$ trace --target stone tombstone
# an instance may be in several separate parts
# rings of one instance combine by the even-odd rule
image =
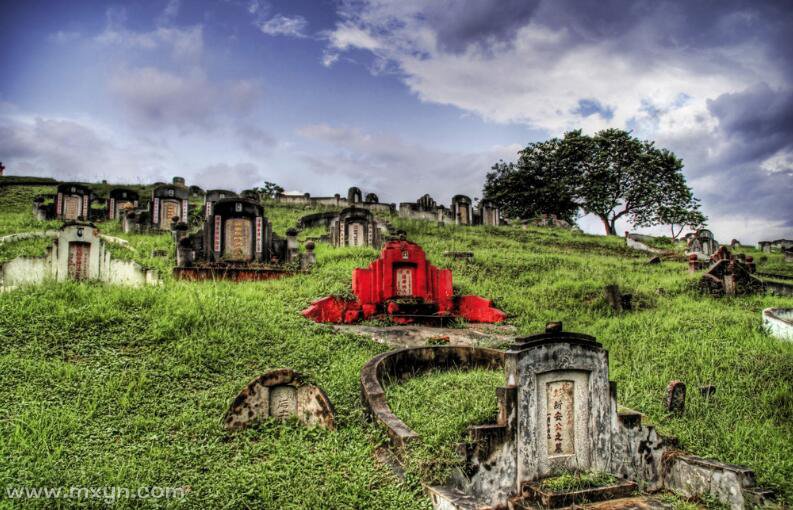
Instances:
[[[698,229],[692,236],[688,238],[688,242],[687,251],[690,253],[697,253],[702,254],[705,258],[712,256],[719,248],[719,244],[715,239],[711,231],[704,229]]]
[[[170,230],[171,226],[175,218],[177,223],[182,222],[187,223],[189,219],[189,206],[188,202],[189,196],[189,189],[182,185],[163,185],[155,188],[152,192],[152,198],[150,204],[150,216],[151,228],[157,230]]]
[[[363,197],[362,192],[359,188],[355,187],[351,187],[348,191],[347,196],[347,203],[350,205],[355,204],[359,204],[363,202]]]
[[[106,247],[107,241],[124,246],[124,240],[103,236],[93,224],[85,222],[67,222],[59,229],[42,233],[22,234],[27,237],[52,238],[52,243],[44,257],[29,257],[21,256],[0,264],[0,288],[32,284],[37,284],[49,279],[59,282],[93,280],[133,286],[158,283],[156,272],[129,260],[116,260]]]
[[[244,429],[264,419],[270,418],[285,420],[294,417],[304,424],[310,426],[316,426],[328,429],[334,429],[334,410],[326,394],[319,387],[306,383],[300,374],[288,368],[283,368],[270,371],[257,378],[247,385],[233,401],[224,418],[225,428],[232,430]]]
[[[475,474],[463,483],[462,491],[476,496],[482,507],[505,505],[508,500],[523,493],[525,483],[570,471],[589,471],[612,472],[612,429],[616,410],[608,375],[608,354],[594,338],[586,335],[564,332],[560,323],[551,323],[543,334],[518,339],[506,352],[505,367],[506,386],[498,389],[499,409],[497,424],[469,427],[469,442],[475,446],[467,449],[467,471]]]
[[[107,203],[107,216],[109,220],[122,220],[125,214],[129,211],[137,208],[139,204],[139,195],[136,191],[124,188],[115,188],[110,191]]]
[[[496,226],[500,225],[500,211],[493,201],[484,199],[479,202],[479,215],[481,224],[491,226]]]
[[[261,202],[262,198],[261,194],[258,190],[254,189],[247,189],[242,191],[241,191],[239,196],[242,198],[253,201],[258,203]]]
[[[710,258],[712,263],[705,274],[700,278],[699,285],[700,292],[716,297],[752,294],[763,291],[765,287],[764,282],[752,275],[755,266],[753,260],[742,261],[737,257],[731,254],[728,248],[721,246]]]
[[[66,221],[90,220],[91,193],[90,189],[82,185],[75,183],[63,183],[57,187],[55,202],[55,218]]]
[[[448,269],[441,269],[431,264],[422,248],[417,244],[401,239],[392,239],[385,243],[379,258],[372,262],[368,268],[355,268],[352,277],[352,289],[355,299],[347,300],[334,296],[328,296],[313,302],[302,314],[306,317],[319,322],[353,323],[362,319],[366,320],[383,313],[388,314],[393,321],[404,324],[430,318],[444,319],[459,317],[469,321],[494,323],[506,320],[506,313],[493,307],[491,301],[478,296],[466,295],[455,295],[452,282],[452,272]]]
[[[206,191],[205,198],[204,207],[205,219],[210,219],[213,213],[213,204],[219,200],[226,198],[234,198],[238,196],[236,192],[220,189],[214,189]]]
[[[464,195],[455,195],[452,199],[452,213],[455,219],[455,223],[459,225],[470,225],[473,223],[472,218],[472,202],[470,198]]]
[[[213,203],[213,214],[211,219],[205,223],[204,232],[204,258],[211,261],[239,262],[268,261],[272,251],[268,249],[272,235],[271,226],[264,216],[262,206],[252,201],[239,198],[223,198]]]
[[[366,246],[379,247],[381,244],[381,237],[380,226],[370,210],[352,207],[343,210],[331,220],[328,228],[330,241],[335,246]]]
[[[426,194],[421,197],[416,202],[421,210],[426,211],[434,211],[437,205],[435,201],[429,194]]]
[[[260,202],[237,197],[220,199],[212,205],[212,217],[205,222],[201,231],[189,234],[178,240],[176,253],[177,263],[174,273],[178,278],[191,280],[216,278],[247,281],[277,278],[289,273],[284,267],[277,267],[290,260],[287,256],[287,240],[280,238],[273,233],[271,224],[264,215],[264,209]]]

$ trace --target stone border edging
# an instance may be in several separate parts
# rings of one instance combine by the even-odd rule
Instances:
[[[400,448],[420,437],[392,412],[387,402],[384,386],[387,378],[404,380],[420,373],[439,368],[446,370],[453,368],[483,368],[494,369],[503,367],[505,356],[504,351],[493,349],[464,346],[423,346],[425,347],[407,348],[387,352],[374,357],[363,366],[360,374],[361,398],[368,418],[384,426],[394,445]]]
[[[789,308],[772,308],[765,308],[762,313],[763,322],[763,326],[766,331],[773,336],[780,339],[793,341],[793,309]],[[779,313],[787,314],[789,318],[783,316]]]

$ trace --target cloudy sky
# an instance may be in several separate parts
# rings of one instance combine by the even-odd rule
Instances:
[[[427,191],[444,204],[457,192],[480,198],[485,174],[497,159],[512,160],[523,145],[579,127],[590,133],[606,127],[626,128],[676,152],[686,163],[685,171],[719,239],[752,242],[767,238],[793,237],[793,16],[789,2],[552,0],[189,0],[44,2],[35,0],[0,4],[0,157],[11,175],[45,175],[65,179],[149,182],[179,175],[200,186],[240,189],[270,181],[318,196],[342,192],[352,185],[378,193],[383,201],[412,201]],[[600,225],[586,217],[580,222],[587,230],[600,233]]]

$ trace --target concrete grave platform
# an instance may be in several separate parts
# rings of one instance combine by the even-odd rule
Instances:
[[[455,328],[433,327],[416,325],[398,326],[381,326],[335,324],[330,326],[334,331],[354,333],[370,337],[378,343],[400,348],[436,345],[483,347],[492,347],[511,343],[516,332],[516,328],[510,325],[479,323],[469,323],[463,328]]]

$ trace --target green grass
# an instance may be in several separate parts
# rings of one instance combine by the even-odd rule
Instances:
[[[542,489],[559,493],[564,492],[572,492],[587,489],[607,486],[615,483],[617,478],[607,473],[597,472],[566,472],[553,477],[543,479],[540,485]]]
[[[277,281],[244,283],[180,282],[169,279],[174,257],[150,258],[152,248],[173,250],[170,235],[122,235],[115,224],[101,224],[102,232],[128,239],[137,252],[124,255],[158,269],[167,278],[163,286],[134,289],[93,284],[49,284],[0,294],[0,489],[9,486],[147,486],[190,487],[184,502],[160,501],[158,505],[185,508],[429,508],[419,481],[438,481],[455,466],[454,445],[463,439],[466,425],[492,420],[496,406],[495,387],[503,383],[502,374],[484,371],[427,375],[387,389],[397,414],[425,438],[407,457],[407,481],[402,482],[373,459],[373,450],[386,440],[382,430],[364,422],[357,383],[361,365],[386,347],[360,336],[333,332],[303,319],[299,311],[323,295],[349,293],[352,269],[367,265],[378,255],[374,249],[317,247],[318,265],[312,273]],[[619,403],[647,414],[662,432],[678,436],[684,448],[696,454],[754,468],[761,484],[776,488],[787,503],[793,502],[793,346],[767,336],[760,328],[760,310],[770,306],[793,306],[793,299],[763,296],[715,300],[693,293],[685,262],[648,265],[644,255],[625,248],[624,239],[598,237],[545,228],[445,227],[393,218],[394,224],[423,246],[432,262],[453,269],[457,290],[492,298],[522,334],[538,333],[549,320],[562,320],[566,330],[593,334],[610,352],[610,376],[617,382]],[[337,431],[306,430],[295,424],[266,423],[257,429],[228,435],[220,424],[224,411],[238,391],[258,374],[275,367],[290,367],[304,373],[326,390],[337,411]],[[31,219],[29,195],[7,196],[10,187],[0,191],[0,234],[52,228]],[[686,415],[667,416],[662,400],[670,379],[684,380],[690,389]],[[634,294],[639,310],[617,316],[604,301],[603,286],[613,283]],[[266,210],[279,236],[308,210],[301,207],[267,206]],[[474,251],[474,262],[444,258],[446,250]],[[698,386],[716,384],[718,393],[708,401],[699,396]],[[134,507],[134,502],[118,501],[115,508]],[[53,503],[42,500],[31,504],[45,509]],[[13,507],[2,495],[0,507]]]

